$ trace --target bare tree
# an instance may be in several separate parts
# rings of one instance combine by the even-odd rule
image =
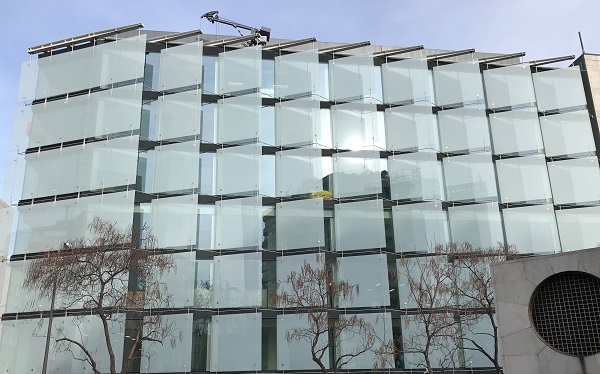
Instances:
[[[168,337],[174,345],[176,327],[158,315],[149,313],[144,310],[171,307],[172,296],[160,281],[162,274],[176,268],[172,256],[158,251],[156,239],[147,228],[136,230],[131,226],[125,230],[120,230],[115,223],[95,218],[88,228],[93,239],[80,238],[71,240],[56,251],[49,252],[41,258],[32,260],[27,270],[24,287],[37,293],[39,297],[52,298],[52,304],[48,332],[50,338],[52,317],[54,310],[54,299],[60,300],[63,309],[84,309],[100,320],[108,357],[96,357],[97,352],[90,349],[86,342],[77,336],[83,336],[81,329],[84,324],[73,322],[80,333],[70,334],[64,329],[58,329],[52,336],[56,350],[60,352],[71,352],[73,358],[87,362],[95,374],[100,374],[99,362],[108,362],[111,374],[126,373],[134,361],[139,359],[142,341],[164,342]],[[124,314],[128,316],[128,343],[121,367],[117,368],[117,359],[111,336],[111,330],[117,323],[122,331],[126,331]]]

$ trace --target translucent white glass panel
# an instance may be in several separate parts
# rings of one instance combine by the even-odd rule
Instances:
[[[336,248],[340,251],[378,248],[382,248],[386,247],[383,206],[383,200],[370,200],[364,201],[340,204],[336,204],[334,209],[335,217]]]
[[[139,140],[136,136],[108,140],[41,152],[33,153],[25,155],[26,166],[23,190],[23,197],[53,196],[72,192],[92,190],[135,184],[136,178]]]
[[[197,235],[197,208],[198,198],[196,194],[186,195],[152,200],[151,204],[152,214],[151,228],[160,248],[171,248],[185,246],[195,246]]]
[[[562,248],[563,251],[568,251],[592,248],[596,248],[600,242],[600,230],[598,230],[600,223],[600,207],[585,207],[576,209],[556,210],[556,216]]]
[[[176,308],[183,307],[193,306],[195,298],[196,256],[195,251],[189,252],[182,252],[170,254],[175,267],[162,274],[159,281],[165,286],[167,291],[172,297],[171,302],[171,306]]]
[[[392,156],[388,157],[388,169],[392,200],[417,199],[415,200],[432,199],[444,200],[443,186],[441,162],[437,160],[437,154],[432,152],[417,152]]]
[[[240,371],[250,371],[255,372],[261,370],[261,353],[262,341],[261,337],[262,321],[260,312],[253,314],[237,314],[213,316],[212,321],[210,363],[210,371],[215,372]],[[232,352],[235,352],[235,359],[232,358]]]
[[[353,56],[334,59],[329,61],[329,71],[330,99],[335,102],[342,101],[355,101],[373,97],[372,89],[372,85],[374,77],[374,71],[373,56],[363,55],[365,56]]]
[[[299,273],[302,271],[302,267],[306,264],[310,266],[313,270],[322,269],[325,265],[325,257],[321,254],[289,255],[287,251],[284,255],[276,258],[276,273],[278,288],[278,292],[282,293],[285,292],[289,294],[294,293],[292,285],[288,282],[288,278],[293,273]],[[279,307],[286,308],[295,308],[297,305],[290,305],[283,301],[279,302]]]
[[[309,193],[323,190],[323,177],[321,151],[320,149],[306,148],[295,149],[276,153],[276,197],[289,196]]]
[[[22,286],[25,280],[27,270],[29,261],[12,261],[8,263],[8,268],[10,272],[10,279],[8,284],[7,297],[5,305],[6,306],[5,313],[16,313],[49,310],[51,303],[50,297],[40,298],[37,292],[33,291]]]
[[[494,357],[496,343],[494,338],[494,334],[491,322],[487,315],[484,315],[477,318],[476,322],[469,326],[465,332],[465,338],[462,343],[465,349],[465,365],[470,368],[485,367],[489,367],[493,366],[492,362],[481,352],[480,347],[490,356]],[[499,338],[498,343],[498,358],[500,366],[502,366],[502,352],[501,341]],[[479,347],[475,346],[473,342],[477,343]]]
[[[427,340],[427,335],[424,324],[420,320],[413,317],[403,316],[401,318],[403,349],[408,352],[403,352],[405,368],[410,369],[422,370],[425,364],[425,359],[421,352],[426,348]],[[453,328],[452,331],[447,332],[445,336],[436,336],[429,344],[429,357],[430,363],[433,368],[440,368],[459,367],[456,344],[449,333],[454,333]],[[452,318],[451,315],[446,318]]]
[[[393,340],[391,313],[371,313],[369,314],[360,314],[356,315],[366,323],[369,332],[367,333],[356,328],[349,328],[341,331],[340,336],[340,354],[351,354],[364,350],[366,340],[371,334],[371,339],[374,339],[374,343],[371,349],[351,359],[344,367],[347,369],[368,369],[372,370],[376,362],[383,360],[384,364],[381,368],[386,369],[391,368],[394,360],[387,350],[383,349],[383,357],[375,353],[379,349],[384,345],[391,344]],[[340,319],[345,318],[351,318],[355,315],[344,315],[340,315]]]
[[[388,276],[387,257],[383,254],[377,254],[375,255],[343,257],[337,259],[338,271],[337,276],[339,280],[347,281],[350,284],[358,286],[358,292],[345,299],[341,294],[338,299],[339,307],[345,308],[356,307],[365,307],[390,306],[390,290]]]
[[[321,118],[320,105],[318,101],[301,99],[284,102],[275,103],[275,130],[276,146],[310,145],[319,144],[321,139]]]
[[[312,338],[308,337],[304,339],[295,339],[288,341],[287,334],[295,329],[305,330],[310,328],[308,314],[285,314],[277,316],[277,363],[278,370],[316,370],[320,367],[312,360],[311,349]],[[323,334],[318,341],[315,351],[321,349],[328,344],[328,336]],[[328,370],[329,367],[329,360],[325,359],[324,364]],[[325,349],[324,357],[329,357],[329,350]]]
[[[220,53],[219,56],[219,69],[218,94],[229,94],[252,90],[257,90],[260,88],[262,76],[262,55],[260,46],[255,46],[251,47],[247,47]]]
[[[75,199],[21,206],[19,208],[19,215],[15,246],[15,254],[33,253],[61,247],[63,243],[73,238],[86,237],[92,237],[87,228],[94,218],[97,217],[106,221],[116,222],[119,229],[124,229],[133,223],[133,216],[134,192],[125,192],[86,197]]]
[[[314,50],[309,50],[275,57],[275,96],[279,98],[286,98],[310,96],[317,90],[317,83],[319,80],[319,70],[318,51]]]
[[[485,108],[481,106],[476,108],[461,108],[442,111],[438,112],[438,119],[442,152],[451,152],[469,150],[482,150],[491,151],[490,132],[486,115]]]
[[[395,246],[396,252],[433,252],[435,248],[436,244],[444,244],[448,242],[448,233],[447,214],[442,209],[442,204],[439,202],[430,202],[395,206],[391,208],[393,221]]]
[[[431,78],[431,74],[428,68],[426,60],[408,59],[386,63],[382,65],[383,98],[385,103],[394,104],[400,103],[404,104],[409,103],[433,103],[433,88]]]
[[[426,256],[422,257],[409,257],[396,260],[398,275],[398,292],[401,309],[405,309],[421,307],[427,309],[432,302],[438,305],[448,305],[453,302],[454,296],[447,293],[436,292],[431,294],[427,291],[432,291],[437,287],[445,285],[449,285],[450,281],[446,276],[450,265],[445,256]],[[440,271],[436,275],[435,271]],[[411,283],[413,287],[411,290]]]
[[[540,121],[543,138],[547,156],[571,155],[584,152],[595,153],[596,149],[592,132],[592,127],[588,110],[584,110],[540,117]]]
[[[439,145],[437,119],[430,107],[424,106],[402,106],[386,109],[384,113],[386,134],[386,149],[389,151],[409,151],[421,149],[426,149],[439,150]]]
[[[241,96],[222,99],[218,101],[217,140],[218,143],[237,143],[244,141],[254,140],[258,138],[261,115],[261,110],[262,102],[259,94],[252,94]]]
[[[333,179],[334,189],[333,194],[335,198],[344,197],[365,195],[382,193],[381,172],[381,164],[379,151],[350,151],[352,152],[337,153],[333,155]]]
[[[448,212],[450,225],[451,241],[455,243],[462,243],[467,242],[471,244],[475,247],[487,248],[495,246],[500,242],[504,242],[500,214],[497,203],[488,203],[486,204],[481,204],[462,206],[457,206],[448,208]]]
[[[5,373],[42,373],[43,355],[39,352],[44,352],[47,328],[47,319],[25,319],[23,320],[7,320],[1,322],[2,333],[0,343],[0,372]]]
[[[7,161],[5,167],[6,173],[5,171],[2,194],[2,199],[9,204],[17,204],[21,198],[25,171],[26,167],[25,159],[23,155],[14,153],[7,155]]]
[[[255,144],[226,148],[217,149],[217,176],[216,191],[218,195],[244,193],[253,192],[259,190],[260,160],[262,148]]]
[[[555,204],[561,205],[564,204],[594,202],[600,201],[600,171],[597,157],[587,157],[585,158],[557,161],[548,163],[548,170]]]
[[[485,104],[484,97],[482,78],[478,62],[461,62],[433,67],[433,74],[435,86],[436,102],[437,106],[450,106],[462,104],[464,105],[475,104]]]
[[[158,98],[158,123],[157,140],[176,138],[187,136],[195,136],[200,134],[202,115],[201,90],[194,90],[192,91],[182,92],[169,95],[163,95]]]
[[[28,106],[21,107],[16,110],[13,117],[13,124],[8,150],[11,151],[25,150],[29,145],[29,132],[28,128],[31,126],[33,118],[32,105],[26,105]]]
[[[506,236],[506,240],[509,245],[514,245],[519,253],[557,253],[561,251],[553,205],[544,205],[504,209],[502,212]]]
[[[494,166],[491,155],[486,152],[481,154],[471,154],[459,156],[448,157],[443,160],[443,166],[445,178],[446,196],[449,201],[477,200],[493,199],[497,198],[497,193]]]
[[[191,372],[192,343],[193,327],[193,314],[182,314],[180,315],[164,315],[160,317],[160,326],[155,326],[157,329],[170,327],[173,331],[171,336],[166,337],[162,343],[147,341],[142,342],[141,363],[141,371],[147,373]]]
[[[29,101],[33,101],[36,97],[38,74],[39,76],[39,69],[38,60],[31,60],[31,61],[22,62],[21,66],[19,84],[17,96],[17,102]]]
[[[495,154],[508,154],[543,151],[544,147],[540,129],[540,124],[537,111],[534,107],[529,109],[502,112],[490,114],[489,119]]]
[[[356,150],[370,146],[374,146],[385,149],[385,137],[383,125],[378,122],[376,104],[353,103],[332,106],[331,110],[333,134],[333,144],[334,148]]]
[[[258,196],[239,199],[216,201],[216,248],[221,249],[247,248],[258,247],[262,238],[261,230],[262,228],[262,216],[260,212],[261,200]]]
[[[160,61],[160,65],[159,86],[161,90],[166,90],[193,85],[198,86],[202,83],[202,61],[203,41],[196,41],[198,42],[171,47],[161,50]]]
[[[568,68],[543,71],[532,74],[539,109],[544,112],[554,110],[587,105],[582,82],[581,70],[578,66]]]
[[[542,200],[551,201],[552,197],[545,158],[542,154],[533,156],[512,158],[508,159],[501,159],[496,161],[496,166],[501,199],[502,203],[530,202]]]
[[[8,254],[11,235],[13,228],[13,221],[15,214],[15,210],[9,206],[4,203],[0,203],[0,256],[3,256],[4,258],[8,258]],[[0,273],[0,286],[2,286],[2,282],[4,278],[4,274]]]
[[[262,297],[262,268],[261,253],[257,252],[247,253],[214,257],[214,308],[228,308],[243,307],[260,306]]]
[[[284,250],[304,248],[319,248],[325,245],[323,200],[319,198],[286,202],[276,204],[276,236],[277,250]]]
[[[195,141],[186,142],[162,145],[155,148],[155,155],[154,188],[155,192],[180,191],[184,190],[197,189],[199,184],[198,180],[199,178],[200,161],[199,154],[199,142]]]
[[[530,65],[524,64],[522,65],[516,65],[486,70],[483,73],[488,108],[496,109],[494,108],[516,107],[525,105],[532,106],[536,101],[535,97],[531,72]]]

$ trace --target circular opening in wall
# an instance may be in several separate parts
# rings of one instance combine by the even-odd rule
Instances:
[[[600,278],[584,272],[562,272],[554,275],[546,279],[534,292],[531,300],[530,311],[533,325],[536,331],[546,344],[557,351],[568,355],[580,357],[593,355],[600,352]]]

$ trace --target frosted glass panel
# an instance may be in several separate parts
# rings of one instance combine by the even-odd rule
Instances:
[[[154,192],[183,191],[198,188],[199,170],[200,166],[199,159],[199,142],[195,141],[162,145],[155,148],[155,177]]]
[[[405,369],[415,369],[416,372],[421,371],[425,364],[424,355],[418,351],[423,350],[427,342],[425,328],[421,322],[413,317],[405,316],[401,316],[402,336],[402,343],[404,348],[407,352],[403,352]],[[448,331],[446,335],[440,336],[441,334],[435,337],[430,343],[430,352],[429,357],[430,363],[433,368],[441,368],[456,367],[460,364],[457,356],[458,348],[455,341],[450,336]],[[449,315],[445,318],[451,319],[453,317]],[[455,333],[453,328],[451,333]]]
[[[277,316],[277,364],[278,370],[316,370],[320,368],[311,358],[311,342],[309,338],[287,341],[287,334],[294,329],[300,329],[304,330],[310,328],[308,314],[285,314]],[[328,342],[328,337],[324,334],[320,336],[315,350],[322,349]],[[324,364],[327,369],[329,368],[329,360],[325,360]],[[329,357],[329,350],[325,349],[324,357]]]
[[[333,171],[334,197],[344,197],[365,195],[382,193],[380,152],[378,151],[353,151],[351,152],[337,153],[333,155]]]
[[[44,352],[45,344],[45,336],[47,329],[47,319],[35,319],[13,320],[1,321],[2,333],[0,343],[0,372],[5,373],[42,373],[43,355],[39,352]],[[41,333],[35,333],[38,331],[44,331]]]
[[[506,235],[506,240],[509,245],[514,245],[519,253],[557,253],[561,251],[553,205],[544,205],[504,209],[502,213]]]
[[[579,66],[574,67],[538,72],[533,74],[533,80],[539,109],[544,112],[548,111],[573,107],[585,106],[587,104],[583,87],[581,72]]]
[[[24,150],[28,148],[29,144],[29,132],[28,128],[32,123],[33,117],[32,106],[28,105],[23,107],[19,107],[15,112],[13,118],[13,126],[11,132],[11,136],[8,150],[13,151]]]
[[[261,284],[262,274],[262,268],[261,253],[255,252],[253,253],[247,253],[222,256],[216,256],[214,259],[214,308],[248,307],[261,305],[262,288]]]
[[[195,297],[196,269],[196,251],[183,252],[168,254],[170,255],[176,267],[162,274],[159,281],[166,286],[167,291],[172,297],[171,306],[176,308],[183,307],[193,306]]]
[[[584,208],[561,210],[556,211],[556,217],[563,251],[568,251],[591,248],[596,248],[600,242],[600,230],[598,230],[600,223],[600,207],[586,207]]]
[[[474,323],[465,330],[465,336],[462,340],[463,346],[464,344],[467,363],[470,367],[488,367],[492,365],[490,360],[472,343],[475,342],[488,354],[493,358],[496,345],[492,325],[488,315],[482,315],[477,317]],[[498,357],[499,365],[503,367],[503,357],[501,341],[498,341]],[[494,314],[493,319],[497,320]]]
[[[288,255],[289,252],[285,252],[282,256],[276,258],[276,275],[278,287],[278,292],[282,293],[284,292],[289,294],[293,292],[293,288],[288,279],[292,273],[299,273],[302,271],[302,267],[306,264],[310,266],[312,270],[321,269],[325,266],[325,259],[322,254]],[[279,301],[278,306],[284,308],[296,308],[291,302],[291,305],[284,301]]]
[[[63,243],[73,238],[85,237],[92,238],[86,227],[97,217],[106,221],[116,222],[119,229],[125,229],[133,223],[133,214],[134,192],[122,192],[53,202],[20,206],[15,246],[15,254],[31,253],[45,251],[61,247]]]
[[[17,313],[37,311],[49,310],[51,303],[50,297],[46,297],[40,298],[38,293],[22,286],[25,280],[27,269],[30,261],[12,261],[8,263],[7,270],[10,270],[10,276],[5,303],[5,313]],[[2,274],[3,278],[6,274]]]
[[[373,334],[374,343],[371,349],[353,358],[344,368],[351,369],[367,369],[372,370],[376,362],[383,360],[382,369],[387,369],[394,360],[385,348],[381,349],[384,344],[389,344],[393,341],[391,313],[372,313],[370,314],[358,314],[356,316],[364,321],[370,329],[368,334]],[[349,328],[340,332],[340,354],[347,354],[364,349],[365,340],[368,339],[368,335],[358,329]],[[340,315],[340,319],[345,318],[351,318],[355,315],[349,314]],[[375,353],[379,349],[383,350],[382,357]]]
[[[441,162],[437,160],[437,153],[429,152],[418,152],[392,156],[388,157],[388,169],[392,200],[400,200],[411,199],[415,200],[432,199],[444,200],[442,173]]]
[[[446,106],[478,104],[485,104],[481,72],[478,62],[461,62],[433,67],[433,75],[435,84],[436,102],[438,106]]]
[[[524,64],[485,70],[483,73],[485,85],[488,107],[493,109],[509,107],[516,107],[525,105],[530,106],[536,103],[531,72],[530,65]]]
[[[193,318],[193,314],[182,314],[180,315],[164,315],[160,317],[161,323],[157,329],[169,327],[173,329],[173,335],[164,339],[163,343],[146,341],[142,342],[141,363],[142,372],[149,373],[158,373],[189,372],[191,365],[192,348]]]
[[[228,94],[252,91],[256,91],[260,88],[262,72],[262,55],[260,46],[255,46],[251,47],[247,47],[220,53],[219,56],[219,78],[218,82],[219,94]]]
[[[552,197],[545,157],[542,155],[496,160],[496,165],[501,198],[502,203],[531,202],[542,200],[547,201],[552,201]]]
[[[242,96],[222,99],[218,101],[217,143],[234,143],[247,142],[258,138],[261,115],[261,110],[262,102],[259,94],[254,94]]]
[[[202,114],[201,109],[201,90],[196,90],[160,96],[158,99],[158,121],[157,140],[176,138],[187,136],[196,136],[200,134]]]
[[[321,198],[286,202],[276,204],[276,240],[277,250],[284,250],[306,248],[319,248],[325,245],[323,200]]]
[[[442,209],[442,204],[439,202],[430,202],[395,206],[391,208],[394,231],[395,248],[396,252],[433,252],[435,248],[436,244],[444,244],[448,242],[448,233],[447,214]]]
[[[388,276],[387,257],[383,254],[377,254],[375,255],[344,257],[337,259],[338,271],[337,278],[341,281],[346,281],[350,284],[359,286],[359,292],[349,297],[345,298],[340,294],[338,302],[340,308],[390,306],[390,290]]]
[[[354,101],[372,97],[372,76],[374,73],[373,56],[353,56],[334,59],[329,61],[329,67],[330,97],[332,101]]]
[[[495,154],[510,154],[543,151],[544,147],[541,134],[538,114],[536,109],[532,108],[530,109],[502,112],[490,114],[489,119]]]
[[[336,204],[334,209],[335,217],[336,248],[338,251],[351,250],[382,248],[386,247],[383,206],[383,200],[370,200],[366,201],[339,204]]]
[[[151,227],[160,248],[169,248],[185,246],[195,246],[197,237],[196,233],[197,229],[197,208],[198,196],[194,194],[152,200],[151,206],[152,212],[152,216]]]
[[[6,155],[7,160],[5,167],[4,183],[2,193],[2,199],[9,205],[17,204],[21,197],[26,165],[25,164],[25,159],[23,155],[14,153]]]
[[[287,98],[309,96],[313,94],[316,90],[319,79],[319,70],[318,51],[314,50],[309,50],[275,57],[275,96],[279,98]]]
[[[161,90],[168,90],[176,88],[194,85],[199,86],[202,81],[202,61],[203,41],[197,41],[199,42],[170,47],[161,50],[160,61],[160,65],[159,86]]]
[[[476,247],[486,248],[495,246],[500,242],[504,242],[503,237],[500,214],[497,203],[483,204],[449,207],[448,210],[451,234],[451,241],[455,243],[460,243],[467,242]]]
[[[428,68],[426,60],[408,59],[386,63],[382,65],[382,75],[384,102],[389,104],[426,103],[433,103],[433,87],[431,78],[431,74]]]
[[[389,151],[409,151],[421,149],[428,149],[439,150],[439,145],[437,119],[430,107],[424,106],[404,106],[400,107],[387,108],[384,113],[386,133],[386,149]]]
[[[258,247],[262,238],[261,232],[262,226],[262,216],[259,209],[261,205],[261,200],[257,196],[239,199],[216,201],[216,248],[220,249],[251,248]]]
[[[276,146],[309,145],[317,144],[321,138],[320,130],[321,124],[320,105],[318,101],[303,99],[275,103],[275,124]]]
[[[38,60],[32,60],[30,61],[22,62],[21,66],[19,84],[17,96],[17,102],[29,101],[33,101],[36,97],[37,85],[37,81],[39,73],[39,69]]]
[[[543,138],[547,156],[572,155],[585,152],[594,153],[596,151],[589,114],[587,110],[578,111],[540,117],[540,121]]]
[[[448,157],[443,160],[443,166],[445,178],[446,195],[448,200],[454,201],[497,199],[497,194],[494,167],[491,154],[469,154],[460,156]]]
[[[490,133],[484,106],[475,108],[461,108],[443,111],[438,112],[438,118],[442,148],[442,152],[452,152],[468,150],[482,150],[491,151]]]
[[[241,146],[228,148],[222,148],[217,150],[217,194],[222,195],[227,194],[248,193],[252,193],[259,190],[259,176],[261,151],[261,147],[255,144]]]
[[[385,136],[383,126],[377,121],[377,109],[375,104],[353,103],[349,104],[335,105],[331,107],[331,111],[333,130],[333,146],[337,149],[344,149],[357,150],[369,146],[376,146],[380,148],[385,148]]]
[[[210,371],[216,372],[237,371],[251,371],[253,372],[261,370],[261,339],[262,321],[260,312],[253,314],[242,314],[220,315],[212,317],[212,325],[210,363]],[[232,359],[232,352],[235,352],[235,359]]]
[[[449,305],[454,296],[444,293],[439,293],[428,295],[426,290],[431,290],[438,285],[449,285],[451,279],[439,279],[433,272],[433,267],[437,266],[440,271],[447,274],[448,269],[450,265],[445,256],[421,256],[417,257],[409,257],[396,260],[398,275],[398,292],[401,309],[417,308],[418,304],[417,300],[421,300],[420,305],[425,308],[429,308],[432,302],[442,305]],[[416,288],[411,289],[411,283],[414,285],[420,284],[424,287],[420,289]],[[402,324],[403,329],[408,326]]]
[[[320,149],[304,148],[295,149],[276,153],[276,196],[280,197],[311,193],[323,190],[323,177],[321,151]]]
[[[555,204],[562,205],[562,204],[581,203],[595,202],[600,201],[600,171],[597,157],[587,157],[585,158],[575,159],[559,161],[548,163],[548,170]]]

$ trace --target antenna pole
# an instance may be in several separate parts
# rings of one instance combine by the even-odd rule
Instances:
[[[585,53],[584,47],[582,39],[581,32],[578,32],[580,44],[581,46],[582,54],[586,54]]]

